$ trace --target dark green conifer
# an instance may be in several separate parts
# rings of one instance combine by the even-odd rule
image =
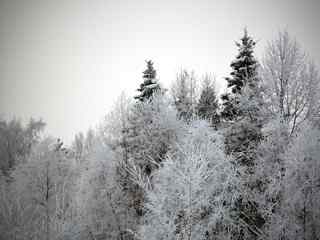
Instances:
[[[150,99],[155,92],[160,90],[161,89],[159,84],[156,78],[156,71],[153,66],[153,62],[151,60],[147,60],[149,61],[146,61],[147,65],[147,69],[144,71],[143,72],[143,79],[144,79],[143,83],[140,84],[140,88],[138,89],[137,89],[140,93],[140,94],[134,97],[136,99],[142,102],[143,102],[146,100]]]
[[[234,120],[241,115],[241,111],[238,106],[239,101],[238,99],[242,92],[243,87],[247,84],[248,79],[254,78],[256,74],[258,64],[253,54],[256,43],[248,34],[247,29],[244,30],[244,35],[241,39],[240,42],[236,42],[239,52],[235,60],[231,64],[232,72],[230,73],[231,77],[226,77],[227,85],[229,91],[222,95],[223,109],[221,115],[225,120]]]

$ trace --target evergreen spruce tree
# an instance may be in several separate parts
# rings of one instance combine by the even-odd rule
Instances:
[[[261,128],[263,117],[263,101],[261,93],[260,79],[257,72],[258,64],[253,55],[253,48],[255,45],[255,41],[249,36],[245,28],[243,37],[241,40],[242,44],[237,44],[240,49],[236,60],[230,65],[235,69],[231,74],[233,78],[227,78],[228,84],[231,91],[225,95],[228,99],[236,99],[236,101],[230,102],[224,101],[224,105],[230,107],[228,110],[233,110],[232,112],[239,115],[227,115],[231,112],[222,112],[222,117],[228,116],[230,120],[237,120],[232,123],[226,133],[226,137],[225,141],[226,145],[226,152],[233,154],[238,164],[250,167],[254,165],[255,154],[255,150],[261,137]]]
[[[214,85],[209,75],[206,75],[203,84],[200,96],[200,98],[196,107],[197,113],[200,118],[208,120],[212,125],[216,126],[216,125],[219,121],[219,117],[217,112],[218,108],[218,103],[214,87]]]
[[[263,115],[261,90],[260,89],[260,79],[257,73],[258,64],[253,55],[253,49],[255,45],[255,41],[250,37],[245,29],[241,42],[236,44],[239,48],[239,53],[236,59],[231,65],[233,71],[230,78],[225,78],[228,82],[228,87],[231,91],[222,96],[224,108],[222,112],[222,117],[226,120],[232,121],[230,126],[225,131],[225,152],[233,157],[235,166],[239,172],[238,176],[241,184],[242,193],[238,200],[236,209],[234,209],[235,213],[235,221],[242,223],[235,234],[235,239],[259,239],[259,230],[264,223],[264,220],[259,212],[258,205],[252,198],[252,194],[255,190],[256,186],[255,182],[251,180],[256,166],[257,148],[262,138],[261,130]]]
[[[153,62],[151,60],[147,60],[149,61],[146,61],[147,65],[147,69],[143,72],[143,79],[144,79],[143,83],[140,84],[140,88],[138,89],[137,90],[141,93],[133,98],[140,100],[139,101],[143,102],[146,100],[150,99],[155,92],[160,90],[161,89],[159,83],[157,82],[156,75],[156,71],[153,66]]]
[[[256,43],[248,34],[247,29],[244,29],[244,36],[242,37],[240,42],[236,42],[239,52],[234,61],[230,65],[233,70],[230,74],[232,76],[226,78],[227,84],[229,91],[222,95],[223,106],[223,110],[221,116],[226,120],[234,120],[242,114],[238,106],[239,100],[239,95],[241,95],[243,87],[246,85],[248,79],[250,79],[255,76],[257,68],[257,62],[253,55],[254,48]]]

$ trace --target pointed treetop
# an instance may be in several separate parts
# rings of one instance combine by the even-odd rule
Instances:
[[[143,78],[146,79],[155,79],[156,77],[156,71],[153,66],[154,63],[150,60],[146,60],[147,68],[144,72],[143,70]]]
[[[142,102],[149,99],[155,92],[160,90],[161,88],[156,78],[156,71],[153,66],[153,62],[150,60],[146,60],[147,68],[144,72],[143,70],[143,79],[144,79],[143,83],[140,84],[140,88],[138,89],[137,90],[141,93],[133,98],[140,100]]]
[[[243,36],[240,40],[240,42],[236,42],[237,47],[239,52],[234,61],[230,65],[233,70],[230,74],[232,78],[226,78],[228,83],[228,87],[232,90],[233,93],[240,93],[241,89],[245,84],[247,80],[253,76],[256,72],[257,62],[253,54],[256,43],[251,36],[249,36],[246,28],[245,27]]]
[[[221,114],[226,119],[232,120],[238,115],[240,114],[239,110],[237,106],[238,102],[237,98],[241,95],[244,87],[249,82],[254,83],[254,80],[257,76],[257,69],[258,63],[254,56],[254,48],[256,43],[253,39],[248,33],[247,28],[245,28],[243,36],[239,42],[236,42],[236,46],[238,47],[238,53],[235,59],[231,63],[232,72],[230,73],[230,77],[226,77],[227,86],[230,91],[223,95],[222,96],[223,103],[224,109]]]

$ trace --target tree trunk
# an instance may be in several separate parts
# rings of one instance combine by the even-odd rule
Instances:
[[[46,175],[46,198],[45,196],[46,204],[46,240],[50,240],[50,224],[49,207],[49,190],[50,186],[49,175],[49,163],[47,164]]]

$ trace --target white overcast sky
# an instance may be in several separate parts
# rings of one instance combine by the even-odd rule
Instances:
[[[58,0],[54,1],[38,0],[0,0],[0,116],[7,118],[15,116],[24,120],[31,117],[42,118],[47,124],[47,133],[70,142],[74,134],[95,126],[106,113],[122,89],[132,94],[142,81],[141,74],[145,67],[144,59],[153,59],[160,80],[167,88],[181,68],[194,69],[198,75],[208,72],[215,73],[219,86],[223,86],[223,77],[228,76],[230,69],[229,65],[237,52],[234,42],[240,38],[246,25],[252,37],[258,40],[257,57],[260,58],[266,43],[276,35],[278,30],[286,28],[301,44],[319,66],[320,60],[320,0],[263,0],[156,0]]]

